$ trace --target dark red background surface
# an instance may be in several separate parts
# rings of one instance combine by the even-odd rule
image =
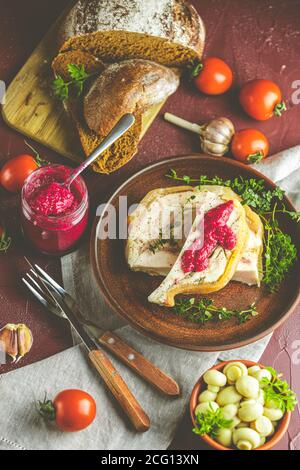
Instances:
[[[229,93],[221,97],[204,97],[197,93],[189,83],[183,83],[177,93],[169,99],[165,109],[192,121],[202,123],[214,116],[225,115],[232,118],[237,128],[254,126],[264,131],[270,139],[272,153],[300,143],[300,105],[294,105],[291,100],[293,81],[300,79],[300,2],[296,0],[285,1],[281,0],[196,0],[192,2],[201,14],[207,29],[206,55],[217,55],[224,58],[233,68],[235,75],[235,85]],[[71,345],[69,330],[62,322],[51,317],[29,297],[20,284],[20,273],[27,267],[22,255],[30,255],[59,278],[60,274],[60,264],[58,259],[40,257],[30,252],[21,239],[19,232],[18,197],[9,195],[0,189],[0,215],[9,227],[14,239],[13,247],[8,254],[0,256],[0,327],[9,322],[25,322],[31,327],[35,339],[32,351],[17,367],[40,360],[65,349]],[[26,60],[36,45],[69,1],[63,0],[42,1],[38,0],[16,1],[0,0],[0,79],[8,84]],[[160,115],[141,143],[138,155],[127,166],[111,176],[101,176],[89,173],[85,176],[94,204],[106,199],[107,195],[130,175],[151,162],[167,156],[199,151],[197,137],[163,122]],[[254,78],[269,78],[275,80],[282,87],[289,111],[280,119],[273,119],[264,123],[255,123],[241,112],[236,99],[236,89],[245,81]],[[260,361],[266,364],[272,365],[282,372],[299,394],[300,386],[300,353],[300,307],[276,333]],[[8,158],[26,150],[23,137],[10,129],[0,119],[0,155],[1,165]],[[202,442],[191,433],[189,419],[187,414],[180,426],[172,448],[177,449],[204,449]],[[300,432],[299,411],[295,410],[288,433],[276,448],[288,450],[290,441]],[[42,156],[52,161],[67,161],[45,148],[35,144]],[[4,373],[13,368],[8,366],[0,366],[0,372]]]

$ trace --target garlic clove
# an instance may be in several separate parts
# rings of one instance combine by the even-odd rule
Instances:
[[[7,355],[11,358],[13,362],[15,362],[18,354],[18,340],[16,332],[16,325],[11,324],[7,324],[5,327],[0,330],[0,349]]]
[[[19,360],[27,354],[30,350],[32,346],[33,342],[33,337],[30,329],[24,324],[19,324],[21,325],[18,325],[17,333],[18,337],[18,350],[19,348],[18,354],[19,358],[17,359]]]
[[[19,361],[23,357],[29,352],[32,346],[33,340],[32,334],[30,330],[26,325],[22,324],[8,324],[0,330],[0,348],[7,356],[11,358],[13,362]]]
[[[228,150],[227,146],[223,144],[214,143],[206,139],[203,139],[201,142],[201,149],[206,153],[213,156],[221,156],[225,154]]]

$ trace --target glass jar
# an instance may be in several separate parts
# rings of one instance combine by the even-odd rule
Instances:
[[[88,192],[84,180],[79,176],[72,184],[70,190],[74,197],[74,205],[64,213],[57,215],[44,215],[35,212],[31,204],[31,198],[33,194],[37,192],[47,184],[55,182],[64,182],[73,169],[60,165],[54,164],[40,168],[29,175],[24,184],[21,197],[21,208],[22,212],[21,217],[22,229],[25,236],[37,250],[45,254],[56,255],[61,255],[67,252],[74,247],[84,232],[86,228],[88,220]]]

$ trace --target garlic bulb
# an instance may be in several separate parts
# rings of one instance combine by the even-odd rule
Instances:
[[[228,152],[235,131],[233,123],[228,119],[224,117],[216,118],[201,126],[194,123],[189,122],[170,113],[165,113],[164,119],[178,126],[196,133],[200,135],[200,141],[201,149],[207,154],[215,156],[222,156]]]
[[[32,334],[30,330],[26,325],[22,324],[8,324],[0,330],[0,351],[2,351],[11,358],[13,362],[19,361],[23,357],[29,352],[32,346],[33,342],[33,338]]]
[[[206,124],[201,126],[200,135],[201,147],[204,152],[214,156],[222,156],[229,151],[230,143],[235,132],[234,126],[230,120],[224,117],[214,119]]]

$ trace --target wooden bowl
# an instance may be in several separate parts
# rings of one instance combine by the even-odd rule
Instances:
[[[124,254],[125,240],[98,239],[99,230],[105,230],[105,208],[100,218],[95,221],[91,241],[91,260],[100,291],[111,309],[122,317],[130,324],[144,334],[160,342],[186,350],[217,351],[241,347],[263,338],[284,322],[293,309],[299,297],[300,281],[297,271],[300,265],[299,260],[295,265],[292,275],[288,277],[276,294],[271,294],[264,289],[235,282],[231,282],[220,291],[209,295],[217,305],[233,309],[244,309],[255,301],[259,315],[240,325],[233,319],[220,322],[209,322],[204,325],[196,324],[175,314],[172,309],[149,303],[146,297],[161,283],[162,277],[153,277],[146,274],[129,271]],[[226,179],[238,176],[265,180],[267,188],[275,188],[274,184],[259,173],[245,165],[227,158],[217,158],[200,155],[187,156],[171,158],[149,166],[126,181],[115,193],[108,202],[116,208],[118,214],[120,196],[128,196],[128,207],[141,201],[147,192],[156,188],[176,186],[181,184],[165,177],[172,167],[181,175],[198,175],[218,176]],[[284,215],[279,222],[285,231],[291,235],[296,246],[300,246],[300,231],[296,223]],[[285,204],[290,210],[294,210],[292,204],[285,198]],[[120,225],[126,226],[126,221],[117,221]]]
[[[265,442],[265,444],[253,450],[270,450],[281,440],[283,436],[286,432],[288,428],[291,416],[291,412],[286,412],[283,417],[279,422],[278,426],[274,434],[270,439]],[[202,375],[195,385],[192,392],[190,400],[190,413],[194,428],[196,426],[195,413],[195,409],[198,403],[198,397],[205,385],[205,383]],[[256,365],[260,366],[261,368],[266,367],[262,365],[262,364],[246,360],[241,360],[237,359],[235,360],[225,361],[218,364],[214,366],[208,370],[221,370],[228,364],[234,362],[240,362],[244,364],[248,367]],[[200,436],[208,445],[217,450],[237,450],[237,449],[225,447],[213,439],[208,435]]]

